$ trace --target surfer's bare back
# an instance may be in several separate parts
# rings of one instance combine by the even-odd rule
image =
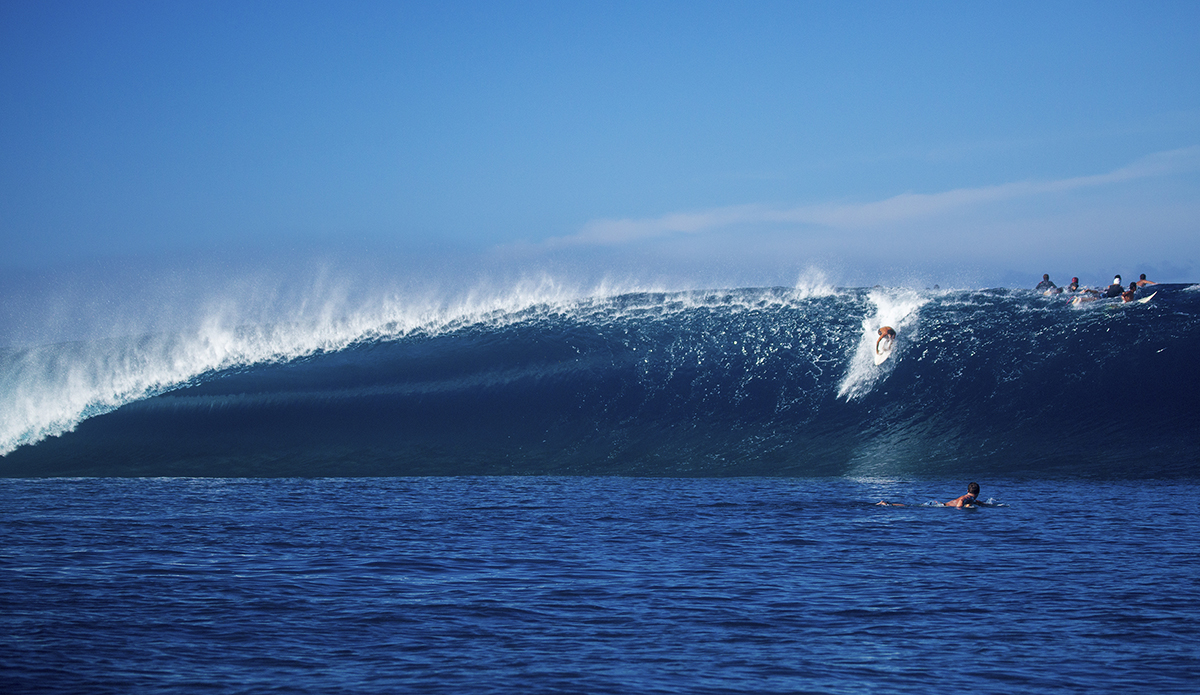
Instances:
[[[891,326],[883,326],[878,331],[879,336],[877,340],[875,348],[878,354],[880,344],[886,337],[889,342],[895,340],[896,336],[896,332]]]
[[[977,501],[980,490],[980,486],[975,482],[968,483],[968,492],[961,496],[945,503],[942,506],[961,508],[972,508],[979,504],[984,504]],[[895,503],[882,500],[875,504],[878,506],[907,506],[906,504],[900,503]]]

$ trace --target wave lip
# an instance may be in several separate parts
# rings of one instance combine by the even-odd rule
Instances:
[[[531,308],[573,301],[578,293],[547,278],[534,278],[502,293],[467,293],[464,298],[448,302],[406,304],[390,297],[370,306],[348,309],[336,292],[326,302],[317,302],[311,316],[265,325],[249,325],[237,320],[238,310],[229,306],[216,306],[194,331],[47,345],[0,352],[0,455],[71,431],[83,421],[133,403],[162,394],[225,371],[296,360],[321,352],[336,352],[359,342],[395,339],[416,333],[435,334],[455,331],[481,322],[500,326],[506,321],[517,320]],[[592,301],[602,301],[614,288],[602,287]]]
[[[799,282],[797,287],[677,292],[638,292],[427,315],[420,321],[385,312],[322,325],[288,324],[40,347],[3,354],[0,474],[368,475],[542,473],[646,475],[936,475],[991,472],[1002,475],[1171,476],[1200,474],[1197,399],[1189,392],[1200,376],[1187,348],[1200,337],[1200,295],[1181,286],[1160,286],[1152,303],[1133,306],[1104,301],[1073,311],[1067,301],[1018,290],[837,289]],[[869,359],[879,325],[898,329],[897,352],[880,367]]]

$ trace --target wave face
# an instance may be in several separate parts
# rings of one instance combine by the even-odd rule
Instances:
[[[1200,291],[1186,285],[1163,285],[1150,303],[1125,305],[1102,300],[1078,306],[1023,290],[755,289],[632,294],[539,302],[422,322],[363,316],[335,327],[294,325],[35,348],[3,354],[0,474],[11,476],[78,475],[295,476],[526,474],[693,476],[768,475],[829,476],[999,476],[1172,477],[1200,475],[1200,370],[1194,352],[1200,341]],[[899,331],[893,356],[879,367],[871,359],[877,328],[886,323]]]

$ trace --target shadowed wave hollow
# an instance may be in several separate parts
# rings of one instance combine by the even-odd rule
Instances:
[[[1200,344],[1200,292],[1185,285],[1162,285],[1151,303],[1126,305],[1106,299],[1072,307],[1067,299],[1020,290],[921,291],[874,288],[809,293],[785,288],[634,294],[528,306],[437,331],[380,332],[292,357],[224,364],[106,408],[82,406],[79,422],[59,436],[31,435],[0,459],[0,474],[10,476],[84,475],[305,476],[513,474],[704,476],[750,475],[1191,477],[1200,474],[1200,410],[1194,390],[1200,379],[1194,348]],[[871,363],[876,329],[885,323],[899,330],[895,352],[881,367]]]

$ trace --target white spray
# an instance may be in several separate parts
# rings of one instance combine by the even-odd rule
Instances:
[[[323,281],[289,313],[270,325],[246,325],[244,317],[255,314],[254,309],[234,301],[210,305],[198,325],[183,331],[82,342],[52,344],[0,352],[0,456],[23,446],[71,431],[83,420],[176,388],[213,371],[295,359],[320,352],[339,350],[359,341],[402,337],[417,332],[439,334],[473,324],[513,321],[522,310],[539,305],[563,306],[583,296],[595,298],[623,293],[630,288],[607,285],[582,291],[543,276],[528,278],[503,291],[477,290],[452,301],[385,294],[370,301],[352,302],[337,287]]]
[[[869,292],[868,299],[876,310],[863,319],[861,336],[850,362],[848,370],[839,387],[838,396],[850,400],[864,396],[895,367],[897,360],[902,359],[906,342],[916,339],[919,323],[919,309],[930,300],[911,290],[898,289],[886,290],[876,288]],[[879,327],[890,326],[897,331],[896,353],[889,362],[876,366],[873,358]]]

